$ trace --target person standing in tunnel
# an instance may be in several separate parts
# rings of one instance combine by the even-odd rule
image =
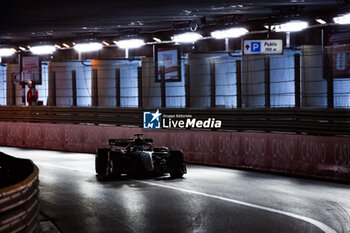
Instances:
[[[29,106],[35,106],[37,105],[38,95],[38,91],[35,87],[35,83],[34,85],[32,81],[29,81],[28,84],[29,89],[27,93],[27,99]]]

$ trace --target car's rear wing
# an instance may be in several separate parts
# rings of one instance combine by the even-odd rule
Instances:
[[[131,143],[135,142],[135,139],[109,139],[109,145],[112,146],[125,147],[129,145]],[[148,144],[152,144],[153,143],[153,139],[143,139],[143,142]]]
[[[131,143],[134,142],[134,139],[109,139],[109,145],[112,146],[126,147],[127,146]]]

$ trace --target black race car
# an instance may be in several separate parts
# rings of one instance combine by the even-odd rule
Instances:
[[[170,176],[174,178],[179,178],[187,173],[186,167],[182,150],[174,149],[170,150],[166,147],[152,147],[153,141],[152,139],[145,139],[141,138],[142,134],[134,134],[135,138],[131,139],[109,139],[110,148],[99,148],[96,153],[95,164],[96,173],[103,177],[117,177],[123,174],[145,174],[145,173],[157,175],[162,175],[165,173],[170,173]]]

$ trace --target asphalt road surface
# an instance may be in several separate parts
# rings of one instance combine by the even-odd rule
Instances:
[[[350,233],[350,185],[307,179],[292,178],[255,172],[193,165],[188,165],[188,174],[182,179],[170,179],[166,176],[162,177],[140,179],[124,177],[120,180],[111,180],[99,181],[96,177],[94,170],[94,154],[87,154],[0,147],[0,151],[16,157],[32,159],[40,170],[40,197],[42,214],[52,220],[59,230],[65,233],[71,232],[78,233],[96,232],[100,233],[115,232],[134,232],[147,233],[152,232],[170,233],[213,232],[218,233],[233,232],[246,233],[265,232],[270,233],[318,232],[335,233]]]

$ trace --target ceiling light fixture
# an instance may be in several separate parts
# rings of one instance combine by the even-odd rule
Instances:
[[[101,43],[95,42],[89,42],[87,43],[76,43],[74,47],[74,49],[78,51],[79,52],[91,52],[100,50],[103,47]]]
[[[202,38],[204,37],[198,33],[194,32],[188,32],[186,33],[175,35],[172,37],[171,36],[172,41],[176,42],[177,43],[193,43]]]
[[[153,40],[159,43],[163,42],[158,38],[157,37],[153,37]]]
[[[317,21],[315,22],[318,22],[320,24],[326,24],[328,23],[324,20],[319,18],[315,20]]]
[[[71,46],[66,43],[61,44],[66,48],[70,48]]]
[[[107,42],[105,41],[101,42],[106,46],[110,46],[111,45]]]
[[[119,48],[125,49],[129,49],[138,48],[144,45],[145,45],[145,44],[144,40],[140,39],[125,39],[127,40],[113,41]]]
[[[334,22],[337,24],[350,24],[350,13],[342,15],[341,15],[333,18]]]
[[[0,57],[5,57],[13,55],[16,51],[15,49],[11,48],[0,48]]]
[[[233,28],[222,30],[217,30],[212,32],[211,35],[213,37],[217,39],[232,38],[237,38],[246,34],[249,32],[246,28],[240,27],[238,28]]]
[[[304,21],[290,21],[290,22],[278,25],[275,26],[275,31],[278,32],[295,32],[303,30],[307,28],[308,27],[308,23]]]
[[[56,47],[52,45],[37,45],[39,46],[34,46],[30,47],[30,50],[33,54],[38,55],[42,55],[51,54],[56,51]]]
[[[27,49],[21,46],[19,46],[19,49],[23,51],[27,51],[25,50]]]

